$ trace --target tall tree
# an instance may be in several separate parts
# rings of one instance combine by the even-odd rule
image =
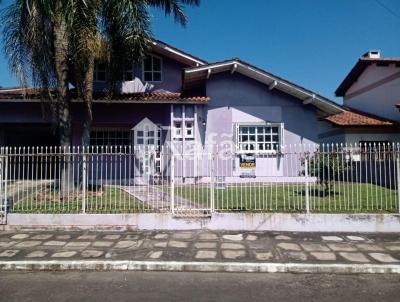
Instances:
[[[110,73],[110,93],[115,92],[115,84],[119,74],[125,67],[127,63],[139,62],[144,58],[151,35],[151,29],[149,8],[153,7],[162,10],[166,16],[173,15],[176,22],[182,26],[186,26],[188,20],[184,10],[184,6],[200,6],[200,0],[101,0],[99,7],[100,33],[101,43],[94,43],[90,44],[100,47],[99,51],[89,51],[88,54],[92,54],[88,61],[92,64],[85,65],[93,69],[95,57],[92,55],[102,53],[102,59],[107,59]],[[86,147],[89,143],[90,133],[90,129],[92,121],[92,102],[93,70],[87,69],[86,77],[83,82],[86,89],[83,90],[83,96],[86,106],[85,118],[82,140],[82,144]]]
[[[3,33],[5,49],[12,70],[24,86],[29,82],[43,90],[43,98],[53,100],[49,88],[56,88],[56,99],[50,103],[59,130],[60,144],[65,147],[71,145],[71,106],[69,88],[69,79],[74,78],[78,92],[82,97],[85,103],[84,145],[88,145],[92,116],[92,109],[93,77],[94,61],[103,48],[106,52],[111,73],[111,89],[115,81],[118,73],[123,67],[126,61],[137,61],[143,58],[149,38],[151,38],[149,8],[154,7],[164,10],[165,15],[174,15],[175,21],[184,26],[187,22],[187,18],[184,12],[184,5],[197,6],[201,0],[15,0],[3,13]]]

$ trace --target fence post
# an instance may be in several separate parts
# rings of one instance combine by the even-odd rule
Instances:
[[[86,207],[87,183],[87,164],[85,151],[85,147],[83,147],[82,150],[82,213],[86,213]]]
[[[306,213],[309,214],[310,212],[310,208],[309,191],[309,177],[308,164],[308,160],[309,159],[305,158],[305,189],[306,207]]]
[[[5,153],[4,172],[4,189],[3,187],[4,195],[4,216],[3,223],[6,224],[7,222],[7,213],[9,209],[7,208],[9,207],[8,202],[7,188],[8,184],[8,160],[9,156],[8,147],[6,147]]]
[[[210,204],[211,212],[214,212],[215,208],[215,176],[214,163],[215,157],[214,159],[214,154],[212,151],[210,159],[211,168],[210,171],[211,176],[210,187]]]
[[[3,206],[3,194],[2,196],[3,190],[3,163],[4,159],[3,152],[3,148],[0,148],[0,206]],[[3,210],[1,209],[0,209],[1,212]]]
[[[400,214],[400,157],[399,150],[397,150],[396,163],[396,167],[397,185],[397,200],[398,210]]]
[[[171,169],[170,176],[170,194],[171,198],[170,205],[172,214],[174,215],[175,205],[174,207],[175,201],[175,159],[173,151],[171,149],[171,160],[170,171]]]

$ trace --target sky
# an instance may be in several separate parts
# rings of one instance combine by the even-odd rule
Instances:
[[[163,13],[157,10],[152,10],[153,33],[156,38],[210,62],[237,57],[270,72],[341,103],[341,99],[335,97],[334,92],[360,56],[369,50],[380,50],[383,57],[400,57],[400,0],[394,0],[229,0],[202,0],[199,8],[185,8],[190,22],[185,28],[180,27],[171,17],[165,17]],[[6,87],[18,84],[9,72],[4,54],[0,52],[0,86]],[[1,8],[13,1],[5,0],[0,6]]]

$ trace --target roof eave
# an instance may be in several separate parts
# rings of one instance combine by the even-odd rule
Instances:
[[[160,51],[164,54],[168,56],[170,56],[190,66],[201,66],[207,64],[207,62],[201,59],[191,55],[168,44],[164,42],[157,40],[150,40],[149,43],[152,48]]]
[[[216,63],[203,66],[188,68],[184,70],[185,80],[189,78],[189,75],[197,73],[202,73],[204,78],[204,71],[206,71],[206,77],[209,77],[213,73],[217,73],[227,71],[238,72],[243,74],[267,85],[271,89],[278,89],[287,93],[303,101],[304,104],[312,104],[319,109],[329,114],[333,114],[343,112],[343,110],[340,105],[333,104],[333,102],[313,92],[298,86],[281,78],[238,60],[232,60],[219,63]]]

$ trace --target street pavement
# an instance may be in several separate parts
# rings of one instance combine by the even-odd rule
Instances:
[[[191,273],[181,272],[177,273],[165,272],[59,272],[55,273],[47,272],[22,273],[18,272],[1,272],[0,277],[0,301],[9,302],[58,301],[56,302],[73,301],[97,302],[140,301],[152,302],[157,301],[189,302],[206,301],[268,301],[329,302],[338,301],[342,302],[399,301],[399,293],[400,275],[339,275],[309,274],[259,274],[237,273]]]

